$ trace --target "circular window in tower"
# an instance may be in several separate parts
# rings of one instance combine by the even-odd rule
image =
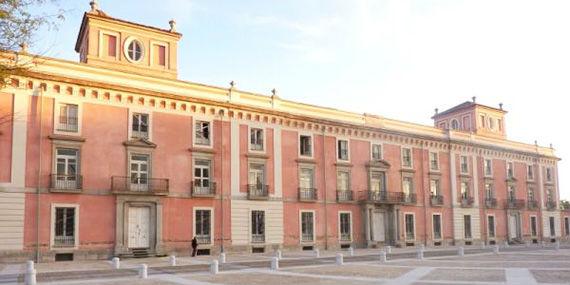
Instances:
[[[144,53],[144,48],[142,42],[137,39],[133,38],[130,38],[126,40],[125,45],[125,53],[128,60],[132,62],[138,62],[142,60]]]

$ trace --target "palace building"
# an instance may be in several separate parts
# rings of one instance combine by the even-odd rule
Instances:
[[[557,159],[553,148],[511,141],[506,137],[506,110],[469,101],[433,116],[434,126],[426,126],[368,114],[360,114],[289,101],[281,98],[238,90],[233,83],[224,88],[178,80],[177,69],[178,42],[182,37],[172,20],[168,29],[147,26],[111,17],[93,5],[84,15],[75,46],[80,62],[31,55],[25,50],[1,53],[3,63],[26,65],[26,70],[12,74],[0,91],[0,118],[9,118],[0,123],[0,261],[36,258],[40,260],[105,259],[114,256],[188,255],[192,237],[198,237],[200,255],[227,252],[265,252],[277,249],[298,250],[380,247],[386,245],[403,247],[495,244],[500,243],[550,242],[569,238],[569,212],[560,210]]]

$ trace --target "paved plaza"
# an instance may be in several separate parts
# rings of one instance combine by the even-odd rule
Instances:
[[[160,258],[126,259],[121,261],[121,269],[115,271],[109,261],[89,261],[44,263],[36,265],[38,284],[102,284],[106,285],[125,284],[147,285],[156,284],[193,284],[200,285],[227,284],[231,285],[316,284],[399,284],[570,284],[570,247],[564,246],[558,251],[551,247],[525,246],[512,246],[501,249],[500,254],[494,254],[492,248],[466,247],[464,256],[458,256],[458,248],[428,249],[424,252],[424,259],[418,260],[415,249],[393,249],[386,262],[380,262],[380,250],[355,250],[353,257],[346,251],[340,251],[344,257],[344,265],[336,265],[336,252],[322,252],[318,259],[312,252],[284,252],[278,270],[270,270],[270,264],[274,254],[228,254],[226,263],[220,265],[218,274],[211,274],[209,270],[212,256],[203,256],[194,258],[184,257],[177,258],[177,266],[170,266],[168,257]],[[23,274],[26,267],[22,264],[0,264],[0,284],[23,284]],[[138,276],[138,269],[143,263],[148,265],[148,278],[143,279]]]

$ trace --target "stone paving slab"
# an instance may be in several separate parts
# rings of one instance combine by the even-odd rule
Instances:
[[[422,278],[421,280],[440,280],[461,281],[494,282],[506,282],[506,276],[504,270],[489,270],[467,269],[441,269],[437,268]]]
[[[337,280],[329,278],[325,278],[302,276],[296,276],[256,272],[248,272],[242,273],[239,272],[235,273],[230,273],[214,275],[197,275],[192,277],[192,280],[196,280],[210,283],[230,285],[257,285],[280,284],[293,284],[297,285],[310,284],[333,285],[334,284],[344,284],[365,285],[380,284],[377,282],[371,281],[349,280],[351,281],[343,280]]]
[[[412,270],[411,268],[395,267],[385,266],[381,267],[375,266],[370,266],[362,264],[346,264],[342,266],[335,265],[301,268],[284,269],[283,271],[321,275],[334,276],[348,276],[391,279],[396,278]]]
[[[540,283],[566,283],[570,284],[570,270],[565,271],[551,270],[530,270],[536,280]]]

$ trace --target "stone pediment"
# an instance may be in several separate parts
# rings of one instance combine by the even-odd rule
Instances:
[[[158,146],[147,139],[143,138],[135,138],[124,142],[122,144],[128,147],[132,147],[149,148],[155,148]]]
[[[385,160],[370,160],[366,165],[367,167],[371,167],[378,168],[388,169],[391,167],[390,163],[389,163]]]

